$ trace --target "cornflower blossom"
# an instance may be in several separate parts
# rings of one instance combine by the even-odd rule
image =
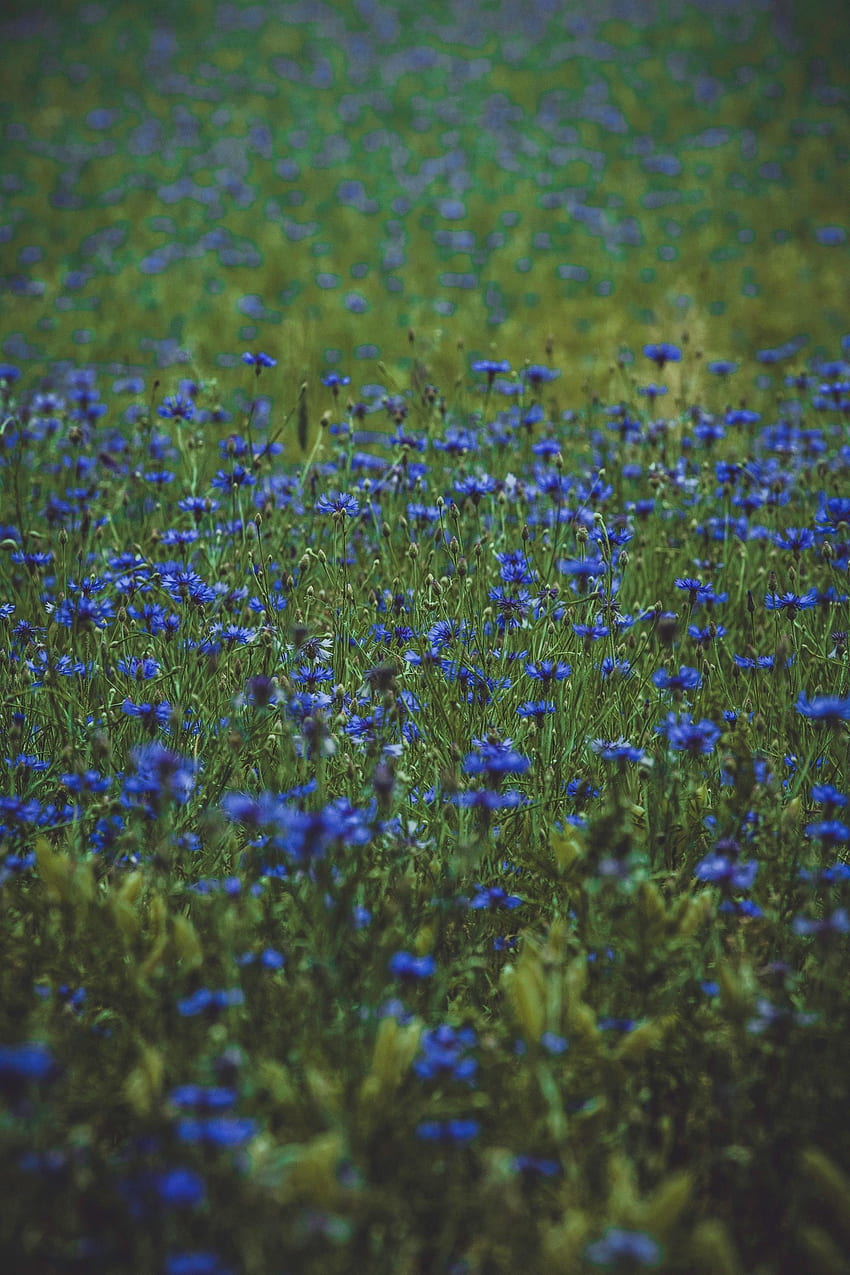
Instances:
[[[728,630],[722,625],[711,624],[702,628],[692,624],[688,626],[688,635],[699,649],[705,649],[714,642],[723,638]]]
[[[584,624],[578,624],[574,623],[572,626],[573,631],[578,636],[584,639],[586,647],[593,642],[606,637],[610,635],[610,630],[608,626],[600,623]]]
[[[63,599],[53,613],[54,620],[62,626],[81,630],[104,629],[114,618],[114,605],[109,599],[96,600],[86,595]]]
[[[521,589],[515,594],[511,594],[497,586],[490,590],[488,596],[490,600],[496,603],[497,621],[499,629],[511,631],[519,628],[528,616],[531,609],[532,601],[531,595],[526,589]]]
[[[194,403],[191,398],[176,395],[167,397],[158,408],[158,414],[161,418],[179,420],[189,422],[194,418],[196,409]]]
[[[450,1119],[443,1121],[429,1121],[421,1122],[416,1128],[416,1137],[422,1140],[451,1144],[467,1142],[476,1137],[480,1130],[480,1123],[473,1119]]]
[[[467,907],[472,910],[485,910],[500,909],[513,910],[522,905],[523,899],[519,896],[508,894],[503,887],[497,886],[485,887],[477,884],[475,896],[467,902]]]
[[[803,832],[807,837],[821,841],[825,845],[832,846],[846,842],[850,839],[850,826],[836,819],[828,819],[806,825]]]
[[[702,858],[693,871],[697,880],[707,883],[719,885],[724,888],[745,891],[750,889],[754,883],[758,872],[758,863],[754,860],[740,862],[731,854],[718,853],[719,849]]]
[[[467,1052],[477,1044],[476,1033],[470,1028],[455,1029],[446,1023],[422,1034],[420,1046],[421,1052],[412,1067],[419,1078],[436,1080],[453,1079],[474,1085],[478,1061]]]
[[[527,701],[518,706],[516,711],[519,716],[526,719],[533,719],[538,726],[542,725],[544,718],[557,712],[554,701],[540,700],[538,701]]]
[[[189,602],[199,607],[214,602],[216,597],[215,589],[206,583],[199,574],[192,570],[165,571],[160,574],[159,581],[161,585],[174,601],[181,602]]]
[[[500,577],[503,582],[522,585],[532,584],[537,576],[534,568],[530,566],[524,553],[521,550],[495,554],[500,566]]]
[[[515,750],[511,739],[493,743],[488,741],[478,740],[473,741],[478,751],[470,753],[463,760],[463,770],[466,775],[482,775],[491,787],[495,787],[501,778],[510,774],[525,774],[531,766],[530,760]]]
[[[804,594],[800,595],[789,592],[779,595],[771,593],[766,595],[764,601],[765,608],[770,611],[786,611],[792,620],[798,611],[811,609],[818,603],[818,595],[817,590],[811,589]]]
[[[668,342],[646,344],[643,348],[643,354],[661,369],[669,362],[680,362],[683,354],[680,348]]]
[[[810,701],[805,693],[801,691],[795,704],[798,713],[812,721],[822,722],[835,726],[840,722],[850,720],[850,698],[844,699],[837,696],[816,696]]]
[[[471,500],[476,507],[485,495],[489,495],[496,491],[496,481],[490,476],[485,474],[480,476],[470,475],[456,479],[453,485],[453,490],[463,497]]]
[[[642,1266],[656,1266],[661,1262],[662,1250],[654,1238],[645,1232],[613,1227],[609,1227],[601,1239],[587,1246],[584,1251],[584,1258],[594,1265],[626,1270]]]
[[[564,661],[540,660],[540,661],[524,663],[524,670],[527,675],[534,680],[538,680],[547,685],[555,681],[564,680],[572,674],[572,667]]]
[[[671,690],[675,692],[698,689],[702,684],[702,675],[697,669],[686,666],[680,666],[678,673],[669,673],[662,668],[657,670],[652,676],[652,682],[659,690]]]
[[[604,761],[616,761],[620,763],[638,763],[644,761],[645,753],[641,748],[631,744],[628,740],[621,738],[617,740],[606,740],[599,738],[590,741],[591,750]]]
[[[850,798],[830,784],[816,784],[811,788],[811,798],[812,802],[830,807],[842,808],[850,804]]]
[[[277,366],[277,360],[263,352],[251,353],[253,352],[246,352],[242,354],[242,362],[247,365],[255,367],[258,376],[262,368],[272,368]]]
[[[320,497],[315,506],[316,513],[338,515],[353,517],[360,512],[360,503],[355,497],[349,494],[338,491],[325,494]]]
[[[843,935],[850,934],[850,916],[845,908],[837,908],[827,917],[812,919],[801,916],[794,918],[791,928],[794,933],[802,937],[818,936],[823,937],[830,934],[838,934]]]
[[[485,359],[474,361],[471,365],[472,372],[479,374],[486,374],[488,383],[488,389],[491,388],[496,375],[502,375],[509,374],[511,370],[511,364],[506,360],[499,360]]]
[[[561,376],[560,370],[537,364],[530,364],[521,371],[521,378],[529,382],[534,392],[538,392],[542,384],[551,382]]]
[[[257,480],[255,475],[240,465],[235,465],[231,471],[218,470],[215,475],[210,481],[211,486],[224,492],[233,492],[241,486],[250,486],[255,484]]]
[[[335,372],[331,372],[324,375],[320,378],[322,384],[327,388],[331,388],[335,396],[337,396],[340,388],[349,385],[351,380],[350,376],[341,374]]]
[[[433,956],[429,955],[418,957],[404,950],[395,953],[391,958],[388,967],[392,976],[401,980],[415,980],[429,977],[435,972],[436,964]]]
[[[771,538],[774,544],[779,548],[797,554],[814,547],[816,542],[814,532],[806,528],[788,528],[783,531],[772,533]]]
[[[656,733],[665,735],[671,747],[676,751],[685,752],[692,756],[711,754],[722,733],[721,729],[711,721],[704,719],[695,723],[689,714],[676,715],[671,713],[663,722],[655,727]]]
[[[155,809],[163,800],[172,799],[181,805],[186,803],[194,787],[199,763],[176,753],[156,741],[131,750],[131,761],[135,773],[124,780],[125,793],[147,797]]]
[[[427,641],[430,649],[436,652],[442,650],[456,642],[468,643],[474,636],[474,631],[466,620],[450,619],[435,621],[426,634]]]
[[[711,602],[723,600],[716,595],[712,584],[703,582],[697,578],[675,578],[674,583],[676,588],[687,591],[689,596],[688,601],[691,606],[704,602]]]

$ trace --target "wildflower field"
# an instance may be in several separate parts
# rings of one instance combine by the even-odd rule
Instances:
[[[592,1271],[769,1275],[850,1274],[850,666],[850,315],[847,310],[850,40],[841,6],[782,3],[305,3],[34,3],[4,11],[0,269],[0,1260],[13,1275],[589,1275]]]

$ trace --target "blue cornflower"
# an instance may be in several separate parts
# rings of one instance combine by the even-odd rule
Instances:
[[[771,534],[771,539],[776,546],[784,550],[798,553],[814,547],[816,542],[814,532],[807,528],[788,528],[781,532],[775,532]]]
[[[792,921],[792,931],[801,936],[826,935],[831,933],[840,934],[850,934],[850,916],[845,908],[836,908],[830,916],[816,919],[811,919],[799,916]]]
[[[511,631],[519,628],[530,612],[532,603],[531,594],[525,589],[519,589],[514,595],[497,586],[490,589],[488,596],[490,600],[496,603],[497,623],[500,629]]]
[[[646,344],[643,348],[643,354],[662,369],[667,362],[680,362],[683,354],[680,348],[668,342]]]
[[[656,688],[663,690],[683,691],[698,689],[702,683],[702,676],[697,669],[686,666],[680,666],[678,673],[669,673],[662,668],[658,670],[653,674],[651,679]]]
[[[535,570],[530,566],[523,551],[518,550],[502,553],[497,553],[496,557],[500,565],[500,577],[503,582],[524,585],[533,583],[536,576]]]
[[[500,742],[474,741],[478,750],[467,755],[463,763],[463,772],[472,775],[484,775],[492,786],[503,776],[509,774],[524,774],[531,766],[530,760],[513,749],[511,740],[507,739]]]
[[[234,1106],[237,1098],[236,1090],[229,1087],[217,1086],[203,1086],[195,1084],[185,1084],[174,1088],[169,1094],[169,1101],[173,1106],[183,1109],[191,1109],[197,1112],[225,1111]]]
[[[450,1143],[459,1143],[469,1141],[478,1135],[480,1128],[479,1122],[473,1119],[450,1119],[443,1121],[426,1121],[419,1124],[416,1129],[416,1137],[422,1140]]]
[[[156,1190],[160,1198],[165,1204],[180,1207],[194,1207],[203,1203],[206,1197],[206,1188],[203,1178],[192,1170],[184,1167],[175,1167],[159,1174],[156,1179]]]
[[[543,719],[547,716],[556,712],[556,706],[554,701],[546,700],[542,700],[534,701],[530,700],[523,703],[517,707],[516,712],[520,717],[528,719],[534,719],[538,725],[542,724]]]
[[[471,369],[474,373],[481,374],[486,374],[488,381],[488,388],[492,386],[494,379],[497,374],[508,374],[511,370],[511,364],[506,360],[499,360],[486,359],[474,361],[471,365]]]
[[[154,732],[158,726],[163,726],[168,723],[172,710],[170,703],[164,701],[156,704],[146,703],[135,703],[126,697],[121,706],[121,710],[125,715],[139,719],[148,731]]]
[[[547,367],[543,365],[536,364],[532,364],[525,367],[522,371],[521,376],[531,384],[532,388],[535,392],[540,389],[541,384],[550,382],[558,378],[561,374],[560,370]]]
[[[826,845],[836,845],[850,840],[850,826],[838,820],[830,819],[807,824],[804,830],[806,836],[811,838],[818,839]]]
[[[451,1078],[473,1084],[477,1069],[477,1060],[467,1052],[477,1043],[475,1032],[470,1028],[455,1029],[446,1023],[432,1030],[425,1032],[421,1039],[421,1052],[414,1064],[414,1072],[423,1079],[439,1079]]]
[[[601,1239],[587,1246],[584,1252],[585,1258],[594,1265],[606,1267],[623,1267],[626,1262],[641,1266],[657,1266],[661,1260],[662,1251],[658,1243],[648,1233],[613,1227],[609,1227]]]
[[[732,374],[739,369],[739,363],[729,360],[715,360],[706,365],[708,371],[714,375],[724,378]]]
[[[412,980],[430,977],[435,972],[436,964],[433,956],[429,955],[418,957],[406,951],[399,951],[392,956],[389,963],[389,971],[395,978]]]
[[[608,636],[610,631],[608,626],[600,623],[586,624],[577,624],[573,623],[572,628],[574,633],[585,640],[585,644],[588,645],[592,642]]]
[[[455,642],[468,642],[474,635],[474,631],[466,620],[450,619],[444,619],[436,622],[428,631],[426,636],[431,650],[436,651],[441,651]]]
[[[836,725],[841,721],[850,720],[850,698],[845,699],[835,696],[816,696],[810,701],[805,693],[801,691],[795,705],[799,714],[814,721],[825,722],[831,725]]]
[[[454,793],[451,798],[452,803],[464,808],[474,808],[489,811],[501,809],[514,809],[523,803],[524,799],[521,793],[515,790],[509,790],[503,793],[498,792],[491,789],[481,789]]]
[[[321,383],[326,387],[331,388],[336,397],[340,388],[349,385],[351,380],[350,376],[341,374],[334,372],[330,372],[321,377]]]
[[[571,675],[572,669],[570,665],[563,661],[542,660],[534,662],[528,662],[524,664],[525,673],[534,680],[539,680],[546,684],[565,679]]]
[[[629,741],[622,738],[615,740],[606,740],[599,738],[590,741],[590,746],[593,752],[600,756],[603,761],[611,761],[638,763],[644,759],[644,753],[642,749],[633,745]]]
[[[673,750],[686,752],[691,755],[708,754],[712,752],[722,733],[720,728],[712,722],[705,719],[695,723],[689,714],[677,715],[670,713],[664,722],[655,727],[656,733],[665,734]]]
[[[453,486],[453,490],[462,496],[471,499],[473,504],[477,506],[485,495],[492,494],[496,489],[496,481],[490,476],[485,474],[480,476],[469,475],[455,479]]]
[[[830,784],[813,785],[811,792],[811,798],[812,802],[834,807],[847,807],[849,797]]]
[[[242,360],[243,364],[255,366],[258,376],[262,368],[271,368],[277,366],[277,360],[265,353],[261,352],[254,353],[248,352],[242,353]]]
[[[523,899],[518,896],[510,895],[500,886],[485,887],[480,884],[476,886],[477,893],[466,905],[472,910],[488,910],[502,908],[508,910],[513,910],[522,905]]]
[[[135,769],[135,774],[126,778],[124,782],[125,791],[132,794],[140,794],[146,796],[156,803],[164,798],[172,798],[182,805],[186,802],[194,786],[198,763],[191,759],[173,752],[156,741],[131,750],[131,761]]]
[[[158,409],[159,416],[166,419],[172,419],[190,421],[195,417],[195,405],[191,398],[176,395],[167,397]]]
[[[27,1042],[17,1045],[0,1046],[0,1090],[10,1085],[15,1086],[28,1082],[42,1083],[53,1079],[58,1073],[57,1064],[49,1048],[40,1042]]]
[[[689,604],[693,606],[696,602],[713,601],[719,601],[711,583],[704,583],[696,578],[685,577],[687,578],[675,578],[674,583],[676,588],[688,591],[689,595]]]
[[[616,660],[609,656],[605,656],[598,667],[604,680],[610,677],[628,678],[632,672],[632,666],[631,662],[624,660]]]
[[[163,571],[159,579],[163,589],[177,602],[190,602],[199,607],[203,606],[207,603],[215,601],[215,590],[212,585],[206,584],[197,571],[183,570]]]
[[[812,609],[817,603],[818,597],[817,590],[811,589],[804,594],[798,595],[788,591],[780,596],[772,593],[766,595],[764,601],[765,609],[773,611],[786,611],[792,619],[798,610]]]
[[[317,513],[328,514],[338,514],[353,517],[359,513],[360,505],[357,499],[349,494],[337,491],[322,495],[317,502],[315,508]]]
[[[715,851],[701,859],[694,869],[694,876],[701,881],[720,885],[738,890],[749,890],[754,883],[758,870],[758,863],[754,860],[739,862],[731,855],[726,855]]]
[[[218,470],[215,475],[210,481],[211,486],[224,492],[231,492],[242,486],[250,486],[256,483],[256,476],[240,465],[235,465],[231,472]]]
[[[198,1143],[225,1148],[237,1148],[250,1141],[257,1131],[257,1122],[251,1118],[229,1115],[211,1117],[204,1119],[182,1119],[176,1122],[176,1134],[180,1141],[191,1143]]]
[[[688,634],[699,649],[704,649],[713,642],[722,639],[727,633],[725,626],[712,623],[702,628],[694,624],[688,625]]]
[[[218,1255],[206,1250],[194,1250],[170,1254],[166,1259],[164,1270],[164,1275],[233,1275],[232,1268],[224,1265]]]
[[[177,1005],[178,1013],[184,1017],[191,1017],[201,1013],[216,1015],[226,1008],[244,1003],[244,994],[241,988],[222,989],[215,991],[205,988],[201,988],[191,995],[178,1001]]]
[[[513,1157],[510,1168],[515,1172],[530,1177],[534,1175],[545,1177],[553,1177],[559,1175],[562,1171],[561,1165],[557,1160],[544,1158],[525,1153]]]
[[[54,620],[62,626],[80,630],[103,629],[114,619],[114,608],[112,602],[108,599],[97,600],[84,596],[64,598],[53,613]]]

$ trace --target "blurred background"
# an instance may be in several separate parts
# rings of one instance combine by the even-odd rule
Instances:
[[[255,3],[185,0],[180,4],[36,2],[5,6],[0,28],[3,81],[0,181],[0,359],[33,369],[68,360],[125,369],[178,367],[203,376],[237,362],[242,349],[267,350],[293,380],[336,369],[374,380],[374,360],[403,369],[413,348],[443,385],[462,375],[472,357],[526,358],[558,365],[576,388],[644,341],[688,339],[706,358],[834,356],[847,330],[850,32],[845,6],[748,0],[748,4],[553,0],[535,2]]]

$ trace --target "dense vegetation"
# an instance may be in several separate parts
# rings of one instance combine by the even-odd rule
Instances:
[[[850,325],[846,315],[847,35],[788,6],[620,13],[618,6],[478,6],[273,6],[185,4],[176,18],[132,6],[31,6],[8,18],[2,224],[8,270],[0,353],[0,899],[0,1249],[15,1271],[195,1275],[475,1275],[642,1270],[736,1275],[850,1271],[850,1126],[847,1121],[850,668],[848,664]]]

